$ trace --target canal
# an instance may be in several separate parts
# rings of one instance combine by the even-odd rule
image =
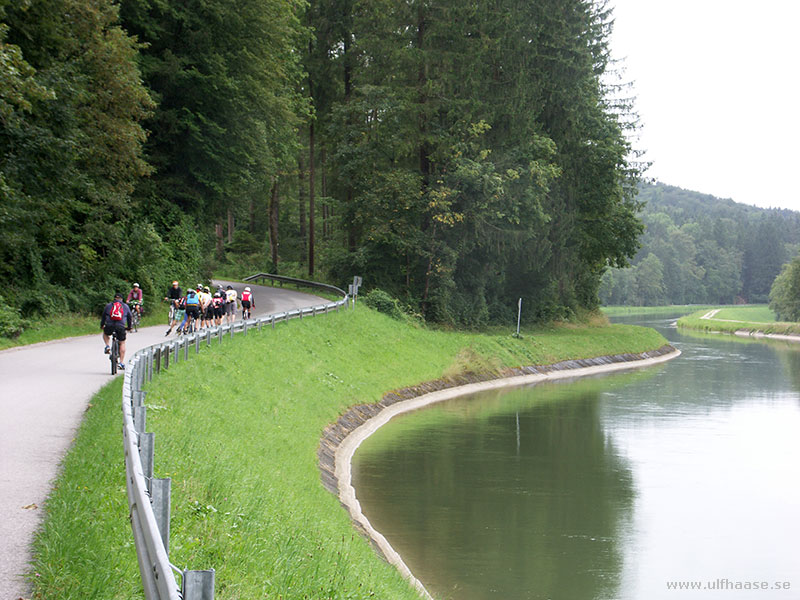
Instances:
[[[678,359],[644,370],[462,397],[395,418],[362,444],[353,460],[353,482],[364,513],[401,555],[414,574],[437,599],[563,599],[567,600],[720,598],[789,600],[800,596],[800,345],[758,342],[720,335],[696,335],[677,331],[671,318],[638,323],[659,329],[683,354]]]

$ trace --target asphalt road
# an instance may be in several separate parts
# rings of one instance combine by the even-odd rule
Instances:
[[[0,600],[15,600],[29,597],[29,587],[23,577],[31,558],[31,541],[42,516],[42,507],[58,472],[59,464],[69,448],[91,397],[111,379],[108,357],[104,353],[98,318],[98,333],[11,349],[0,352]],[[252,316],[322,304],[328,301],[309,294],[281,288],[250,284],[256,306]],[[128,335],[127,352],[129,357],[138,350],[165,340],[165,325],[142,329],[137,333]],[[221,281],[224,286],[231,285],[241,293],[245,284]],[[167,305],[159,302],[156,309],[164,312],[166,324]]]

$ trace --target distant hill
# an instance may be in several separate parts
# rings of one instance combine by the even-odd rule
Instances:
[[[600,294],[601,301],[606,304],[650,305],[667,304],[706,303],[767,302],[772,283],[783,265],[796,255],[800,246],[800,212],[784,209],[764,209],[661,183],[641,185],[638,199],[644,203],[641,217],[647,228],[641,239],[642,246],[628,269],[612,269],[604,276]]]

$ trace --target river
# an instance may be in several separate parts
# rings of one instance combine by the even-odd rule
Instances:
[[[606,600],[610,599],[800,599],[800,344],[758,342],[720,335],[697,335],[677,331],[671,318],[638,323],[659,329],[683,354],[678,359],[644,370],[462,397],[397,417],[363,443],[353,459],[353,482],[365,515],[401,555],[414,574],[436,598],[468,600],[505,599]]]

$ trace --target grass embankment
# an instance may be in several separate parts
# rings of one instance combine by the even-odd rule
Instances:
[[[706,307],[698,305],[666,305],[664,306],[610,306],[602,307],[601,310],[606,316],[612,317],[642,315],[650,315],[654,316],[663,315],[672,315],[682,312],[686,314],[692,313],[701,309],[709,310],[714,307]]]
[[[146,397],[148,430],[156,433],[156,477],[172,477],[171,562],[184,568],[216,568],[216,598],[392,598],[418,598],[396,571],[377,557],[366,540],[356,533],[337,499],[321,486],[316,454],[322,430],[351,405],[378,401],[384,392],[459,372],[510,366],[554,363],[562,360],[656,349],[666,341],[654,330],[622,325],[549,328],[526,332],[520,340],[507,335],[455,333],[414,328],[362,307],[321,317],[298,320],[217,344],[153,379]],[[120,386],[118,379],[95,397],[47,506],[47,520],[35,543],[35,598],[131,598],[140,585],[128,519],[121,445]]]
[[[702,319],[713,307],[706,308],[681,318],[677,321],[679,327],[706,332],[734,333],[738,331],[746,331],[750,333],[778,334],[789,335],[800,335],[800,324],[776,321],[774,313],[765,305],[749,305],[745,306],[719,307],[719,311],[710,318]]]

